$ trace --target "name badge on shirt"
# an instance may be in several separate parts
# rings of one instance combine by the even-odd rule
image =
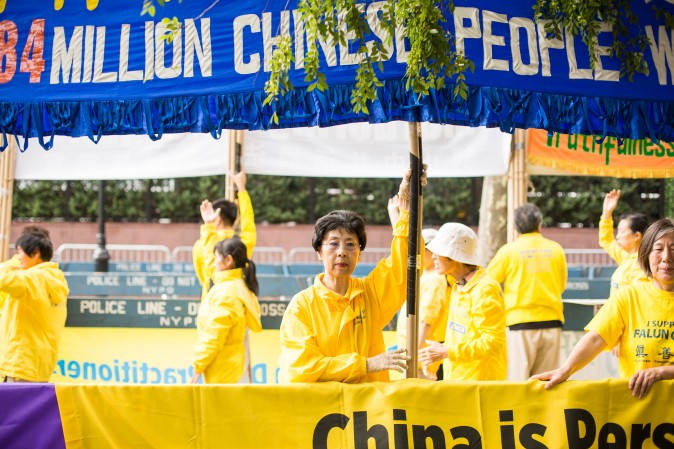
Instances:
[[[449,322],[448,325],[448,329],[461,334],[465,334],[466,332],[466,326],[460,324],[455,322]]]

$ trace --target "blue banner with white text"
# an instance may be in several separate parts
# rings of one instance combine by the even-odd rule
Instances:
[[[383,83],[368,115],[353,112],[350,98],[358,61],[354,39],[342,43],[319,42],[317,47],[330,88],[326,91],[308,90],[304,72],[304,56],[310,47],[295,1],[244,0],[240,1],[187,0],[169,2],[155,8],[155,15],[141,14],[144,0],[54,0],[2,0],[0,10],[0,129],[5,133],[38,138],[45,149],[54,135],[88,136],[95,141],[105,134],[148,134],[156,140],[165,132],[209,132],[218,138],[223,129],[267,129],[271,127],[326,126],[357,121],[384,122],[393,120],[424,121],[475,126],[498,126],[505,131],[533,127],[563,132],[674,140],[674,87],[674,35],[656,15],[654,7],[674,12],[674,6],[663,0],[631,2],[639,22],[630,27],[650,39],[644,53],[649,75],[635,75],[632,81],[620,76],[620,62],[607,54],[614,35],[605,25],[598,37],[596,66],[591,69],[587,48],[580,38],[563,31],[561,39],[545,35],[543,24],[533,21],[533,0],[456,0],[453,14],[447,12],[444,26],[454,34],[456,45],[475,65],[475,73],[467,73],[468,99],[453,96],[453,82],[423,98],[407,90],[404,77],[410,48],[400,30],[388,46],[382,72],[377,73]],[[281,98],[275,107],[280,123],[272,123],[270,106],[263,106],[265,83],[269,77],[272,52],[279,34],[291,36],[295,60],[291,69],[291,80],[296,88]],[[365,1],[360,6],[370,28],[365,45],[385,39],[380,15],[386,1]],[[180,24],[173,33],[163,19],[175,20]]]

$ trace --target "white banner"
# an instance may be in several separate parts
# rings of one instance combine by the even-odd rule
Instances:
[[[18,154],[15,178],[22,180],[61,180],[150,179],[205,176],[223,174],[228,170],[228,139],[226,134],[219,140],[213,139],[210,134],[166,134],[158,141],[152,141],[145,135],[104,136],[97,145],[86,138],[70,138],[56,135],[52,150],[45,151],[35,142],[31,142],[27,151]],[[406,121],[375,125],[360,123],[324,128],[299,128],[279,130],[246,132],[243,144],[243,166],[249,174],[288,176],[379,178],[398,178],[409,165],[409,127]],[[428,177],[464,177],[502,175],[507,173],[511,136],[494,129],[436,125],[424,123],[422,127],[422,157],[429,167]]]
[[[32,139],[27,150],[16,155],[16,165],[15,180],[103,180],[126,179],[153,179],[206,176],[226,173],[228,166],[228,136],[225,132],[220,140],[216,140],[209,134],[184,134],[164,134],[160,140],[152,142],[147,135],[104,136],[97,145],[87,138],[71,138],[57,135],[54,139],[54,147],[48,151],[41,148],[36,139]]]
[[[409,165],[409,125],[405,122],[392,122],[384,124],[357,123],[327,128],[298,128],[268,131],[254,131],[246,133],[244,140],[244,159],[247,172],[260,174],[325,177],[398,178]],[[422,123],[422,158],[428,167],[428,177],[468,177],[502,175],[507,172],[512,136],[495,129],[442,125]]]

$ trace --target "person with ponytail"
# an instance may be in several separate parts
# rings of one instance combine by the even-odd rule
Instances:
[[[245,350],[244,341],[247,329],[256,332],[261,331],[261,314],[257,296],[259,290],[254,262],[248,258],[246,246],[238,236],[220,241],[214,246],[215,268],[213,280],[214,284],[202,302],[197,317],[197,331],[198,337],[192,361],[194,372],[191,383],[197,383],[202,374],[206,384],[237,383],[244,373],[245,361]]]

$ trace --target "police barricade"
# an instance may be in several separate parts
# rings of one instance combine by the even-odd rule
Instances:
[[[138,272],[134,273],[118,272],[96,273],[66,272],[66,277],[70,290],[70,297],[77,297],[84,296],[91,297],[106,296],[121,297],[156,296],[163,299],[187,297],[199,297],[201,293],[201,286],[195,274]],[[257,275],[260,288],[259,298],[274,298],[284,300],[288,300],[313,282],[313,278],[301,275],[290,276],[282,275]]]
[[[196,339],[196,319],[199,303],[200,286],[195,276],[128,273],[68,273],[72,296],[68,299],[68,313],[67,326],[61,340],[58,363],[51,381],[64,382],[139,384],[187,384],[191,377],[190,362]],[[261,291],[262,332],[250,334],[253,383],[277,383],[279,347],[279,327],[288,302],[264,296],[263,293],[287,291],[286,300],[313,281],[312,277],[274,276],[259,276]],[[565,323],[560,359],[565,358],[583,333],[582,329],[593,316],[595,304],[582,299],[564,299]],[[598,379],[617,375],[616,359],[605,352],[573,377],[577,379]],[[592,283],[578,284],[572,280],[565,295],[586,295],[601,287]],[[395,331],[384,331],[385,341],[389,349],[396,344]]]
[[[164,299],[140,297],[77,297],[69,298],[67,304],[68,313],[66,327],[137,328],[195,328],[197,315],[199,307],[200,298],[176,299]],[[287,301],[260,299],[262,329],[278,329],[287,305]]]
[[[108,267],[108,272],[122,272],[143,273],[147,272],[154,273],[179,273],[194,274],[194,265],[190,262],[109,262]],[[95,262],[76,261],[72,262],[62,262],[58,264],[63,272],[71,272],[92,273],[96,272],[95,266]]]
[[[66,277],[70,290],[68,309],[67,327],[85,327],[174,328],[195,327],[195,322],[198,311],[201,287],[196,276],[191,274],[118,273],[67,273]],[[285,307],[285,303],[311,283],[313,279],[303,276],[263,275],[257,277],[260,287],[259,299],[262,311],[262,323],[264,329],[278,329]]]
[[[196,340],[196,320],[199,308],[201,287],[195,275],[138,273],[66,273],[71,291],[67,304],[68,315],[59,350],[59,358],[51,380],[55,382],[90,382],[146,384],[187,384],[190,377],[190,360]],[[313,280],[304,276],[258,275],[260,286],[260,304],[263,332],[250,334],[252,353],[252,379],[254,383],[276,383],[277,377],[279,327],[289,299]]]
[[[569,278],[567,282],[567,287],[563,294],[564,306],[564,314],[565,318],[564,329],[569,330],[582,331],[592,318],[596,312],[598,307],[609,297],[610,289],[610,279]]]

